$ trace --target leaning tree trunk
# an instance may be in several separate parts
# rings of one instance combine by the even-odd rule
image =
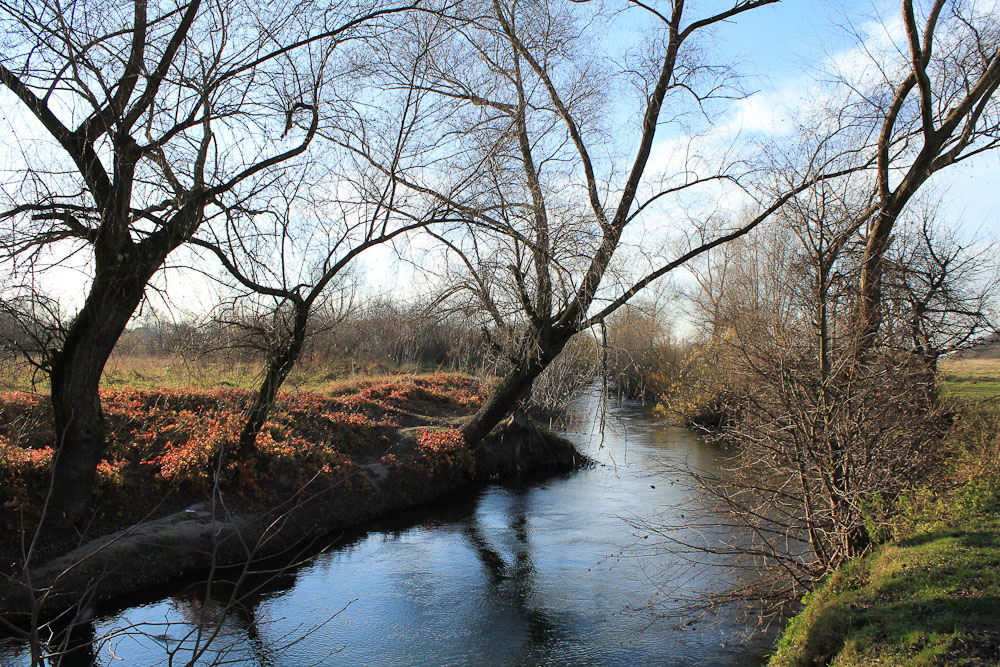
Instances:
[[[562,334],[537,343],[535,350],[524,355],[518,364],[503,377],[484,402],[480,408],[461,429],[462,434],[467,443],[474,446],[487,436],[494,427],[515,409],[519,400],[529,394],[535,380],[560,353],[572,334]]]
[[[875,345],[876,338],[882,323],[883,280],[885,255],[892,241],[891,234],[898,215],[894,212],[884,212],[879,215],[875,228],[870,234],[864,249],[860,276],[858,286],[858,297],[854,319],[855,356],[862,359]]]
[[[292,331],[289,337],[270,357],[264,378],[253,405],[248,412],[238,443],[236,455],[242,459],[251,453],[255,447],[257,438],[273,408],[278,391],[299,358],[304,345],[308,316],[309,305],[297,307]]]
[[[50,381],[57,449],[52,468],[52,491],[46,523],[51,525],[63,523],[74,524],[80,520],[90,505],[95,474],[105,443],[106,429],[98,391],[99,383],[105,364],[142,298],[152,270],[122,271],[116,266],[114,271],[98,272],[84,306],[70,325],[62,347],[52,358]]]

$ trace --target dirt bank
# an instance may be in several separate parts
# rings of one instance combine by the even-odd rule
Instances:
[[[311,484],[291,492],[266,512],[228,512],[223,502],[201,502],[176,513],[100,537],[0,585],[0,612],[6,620],[21,626],[70,610],[85,618],[94,606],[148,587],[221,566],[245,563],[295,552],[298,546],[332,532],[427,502],[458,489],[483,482],[513,478],[525,472],[565,471],[585,462],[569,442],[542,430],[523,419],[510,419],[476,450],[450,451],[440,464],[431,468],[389,460],[359,465],[349,478],[334,484]]]

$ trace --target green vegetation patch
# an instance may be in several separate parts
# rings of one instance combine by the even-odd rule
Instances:
[[[944,445],[950,454],[935,480],[896,499],[894,524],[895,534],[902,537],[862,559],[845,564],[804,600],[805,608],[788,625],[769,664],[773,667],[817,665],[855,666],[1000,665],[1000,412],[997,402],[958,401],[952,433]]]
[[[770,663],[771,667],[818,665],[1000,665],[1000,514],[981,515],[957,527],[930,530],[884,547],[870,556],[843,567],[805,600],[806,609],[789,624]]]
[[[985,360],[969,359],[943,362],[940,364],[941,388],[944,395],[960,399],[979,400],[1000,397],[1000,359]]]

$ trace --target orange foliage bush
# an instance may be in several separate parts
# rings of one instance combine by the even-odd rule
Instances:
[[[256,452],[245,460],[226,459],[226,450],[237,441],[252,394],[241,389],[175,389],[141,390],[127,388],[100,391],[108,429],[107,444],[96,474],[98,496],[125,499],[135,493],[162,495],[171,489],[184,489],[196,495],[206,493],[217,480],[227,489],[263,500],[274,483],[275,470],[281,469],[285,486],[320,479],[330,482],[347,480],[356,469],[352,456],[380,457],[389,447],[400,417],[420,402],[466,409],[478,404],[483,388],[480,382],[464,376],[441,374],[421,377],[398,377],[360,384],[354,392],[336,396],[315,393],[281,394],[272,414],[259,435]],[[10,391],[0,394],[0,494],[7,509],[29,505],[38,508],[45,495],[55,436],[47,397]],[[417,457],[408,457],[408,463],[429,472],[441,465],[455,465],[465,444],[458,430],[426,431],[419,438]],[[395,465],[392,454],[382,460]]]

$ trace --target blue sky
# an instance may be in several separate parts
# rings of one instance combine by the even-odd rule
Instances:
[[[743,123],[762,126],[754,129],[768,135],[768,128],[776,141],[780,141],[778,127],[767,128],[768,123],[780,116],[780,105],[795,104],[795,92],[801,94],[807,89],[811,75],[810,68],[827,58],[836,58],[854,48],[853,42],[845,32],[845,25],[863,26],[878,14],[890,19],[899,13],[899,0],[851,0],[844,2],[785,0],[779,3],[742,14],[729,25],[719,26],[711,43],[712,55],[733,62],[747,78],[747,87],[756,93],[736,109],[743,109]],[[959,227],[967,240],[974,241],[1000,235],[1000,152],[994,151],[968,165],[951,169],[935,178],[931,185],[944,200],[950,222]],[[392,262],[389,252],[374,252],[360,263],[373,271],[373,281],[391,289],[393,277],[407,285],[413,285],[413,275]],[[173,288],[191,296],[205,288],[202,280],[187,284],[187,278],[174,273],[171,282]],[[692,16],[730,4],[731,0],[689,1]],[[0,94],[0,112],[5,119],[14,120],[21,112],[11,113],[12,96],[5,91]],[[620,45],[634,40],[636,36],[625,33],[609,36]],[[394,266],[387,274],[378,278],[379,267]],[[71,280],[74,292],[78,291],[79,278]],[[215,302],[215,294],[206,294],[207,301]],[[719,118],[722,124],[730,122],[730,118]],[[5,143],[12,144],[9,135]]]
[[[810,76],[809,70],[826,59],[839,57],[857,47],[847,31],[848,27],[873,32],[876,28],[874,22],[880,19],[890,21],[900,15],[901,2],[894,0],[846,0],[842,2],[801,0],[785,0],[741,15],[736,24],[723,29],[725,35],[715,43],[720,50],[739,64],[761,107],[770,108],[770,100],[782,96],[781,90],[805,82]],[[1000,151],[993,151],[966,164],[947,169],[934,176],[928,189],[950,206],[947,214],[968,241],[1000,235]]]
[[[738,29],[726,31],[726,39],[719,45],[748,64],[748,71],[765,72],[776,78],[795,75],[801,71],[802,64],[822,58],[825,50],[847,46],[848,42],[838,27],[843,24],[845,17],[856,17],[863,13],[870,13],[872,2],[814,2],[807,0],[787,0],[746,13],[738,18]]]
[[[851,0],[843,2],[786,0],[742,14],[728,24],[718,26],[708,41],[711,50],[707,55],[732,62],[746,78],[746,87],[755,94],[713,121],[722,126],[742,122],[745,128],[768,141],[782,142],[780,127],[767,127],[770,121],[781,116],[781,105],[796,105],[798,95],[808,98],[808,89],[816,67],[825,62],[849,58],[857,49],[856,41],[849,33],[850,29],[872,33],[885,32],[876,24],[880,19],[891,21],[900,14],[900,2],[896,0]],[[993,152],[968,164],[947,169],[934,177],[925,191],[940,197],[945,205],[941,209],[947,222],[960,230],[961,237],[968,243],[976,243],[1000,236],[1000,199],[992,194],[1000,192],[1000,152]],[[390,252],[376,250],[362,262],[372,270],[369,277],[385,289],[421,291],[410,270],[381,272],[378,267],[391,265]],[[668,209],[661,218],[649,220],[649,226],[631,230],[629,242],[646,252],[660,243],[654,236],[663,230],[665,220],[676,216]],[[641,14],[617,23],[607,34],[606,49],[616,52],[640,41],[641,37],[626,27],[636,25]],[[623,105],[616,133],[620,140],[636,126],[635,107]],[[705,2],[689,2],[689,16],[697,17],[731,3],[726,0],[709,0]],[[667,155],[674,139],[666,126],[657,141]],[[767,118],[754,119],[755,110]]]

